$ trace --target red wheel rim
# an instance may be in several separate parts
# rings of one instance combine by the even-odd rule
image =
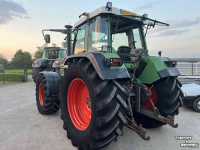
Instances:
[[[91,118],[92,110],[90,105],[91,105],[88,88],[87,87],[83,80],[76,78],[71,83],[68,90],[67,100],[69,115],[70,113],[70,117],[75,127],[80,130],[84,130],[89,126]]]
[[[44,84],[40,83],[39,88],[39,100],[41,105],[43,105],[44,101],[44,94],[43,85]]]
[[[156,104],[157,100],[157,93],[155,87],[150,84],[145,85],[149,88],[148,89],[152,90],[151,91],[151,96],[150,97],[154,105]],[[152,106],[149,98],[147,101],[141,104],[142,106],[148,109],[152,110],[153,108],[153,106]]]

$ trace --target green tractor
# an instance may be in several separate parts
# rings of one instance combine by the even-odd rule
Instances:
[[[67,132],[67,136],[71,141],[73,146],[75,146],[80,150],[89,150],[100,149],[108,145],[113,141],[117,141],[117,137],[123,135],[123,127],[125,126],[136,132],[143,140],[150,140],[150,136],[146,136],[146,131],[142,126],[149,128],[155,128],[168,124],[176,129],[179,125],[174,123],[174,116],[179,114],[179,109],[182,105],[182,100],[183,94],[181,90],[181,84],[177,78],[180,74],[176,67],[176,62],[164,57],[149,56],[145,36],[148,29],[157,25],[168,26],[168,24],[153,20],[148,18],[146,14],[142,16],[136,14],[128,11],[112,7],[112,3],[108,2],[106,6],[101,7],[90,13],[84,13],[78,17],[84,16],[74,26],[66,25],[66,29],[58,31],[67,34],[67,43],[68,54],[61,68],[61,78],[56,72],[40,72],[36,85],[36,98],[38,109],[41,114],[49,114],[54,113],[61,109],[61,118],[64,123],[63,127]],[[46,42],[49,43],[50,35],[45,35]]]
[[[56,47],[45,47],[44,49],[43,58],[36,60],[33,62],[32,67],[33,67],[32,74],[33,81],[36,83],[38,77],[40,72],[43,71],[50,71],[57,72],[60,76],[60,67],[64,62],[64,58],[66,57],[66,53],[67,49],[66,48]]]

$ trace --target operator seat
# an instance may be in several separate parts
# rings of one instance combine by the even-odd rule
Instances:
[[[126,54],[130,54],[131,50],[132,49],[128,46],[120,46],[117,51],[117,52],[123,54],[121,53]],[[127,56],[121,56],[122,60],[125,62],[130,62],[131,60],[131,58]]]
[[[131,52],[131,48],[128,46],[120,46],[117,51],[119,53],[125,53],[129,54]]]

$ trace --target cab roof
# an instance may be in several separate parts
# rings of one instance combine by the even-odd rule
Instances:
[[[62,49],[63,50],[68,50],[66,48],[60,47],[45,47],[44,50],[49,51],[53,51]]]
[[[112,7],[112,10],[109,10],[105,7],[107,6],[103,6],[89,13],[89,19],[99,15],[100,14],[107,14],[105,13],[109,14],[122,15],[127,14],[135,16],[140,16],[136,14],[125,10],[116,8],[117,7]],[[74,27],[76,27],[80,25],[86,21],[87,21],[87,16],[84,16],[84,17],[75,23]]]
[[[89,13],[88,12],[88,16],[85,16],[75,23],[74,27],[76,28],[77,27],[87,21],[87,19],[88,19],[92,18],[101,14],[111,14],[119,16],[126,16],[132,18],[133,18],[138,21],[142,21],[144,25],[154,26],[157,25],[165,26],[169,26],[169,24],[162,22],[158,21],[148,18],[148,14],[144,14],[143,16],[139,15],[135,13],[121,9],[115,8],[117,7],[112,7],[112,9],[111,10],[107,9],[106,5],[101,7]],[[147,15],[147,17],[145,16],[144,16],[145,15]]]

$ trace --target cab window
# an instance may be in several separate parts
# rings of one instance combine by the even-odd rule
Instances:
[[[86,24],[83,25],[77,28],[79,29],[77,30],[78,32],[76,36],[76,41],[75,45],[74,54],[77,54],[81,52],[85,51],[84,44],[85,40],[85,36]]]
[[[99,16],[91,20],[90,21],[89,31],[88,40],[88,50],[89,52],[93,52],[100,51],[102,46],[104,45],[108,45],[108,23],[107,18]]]

